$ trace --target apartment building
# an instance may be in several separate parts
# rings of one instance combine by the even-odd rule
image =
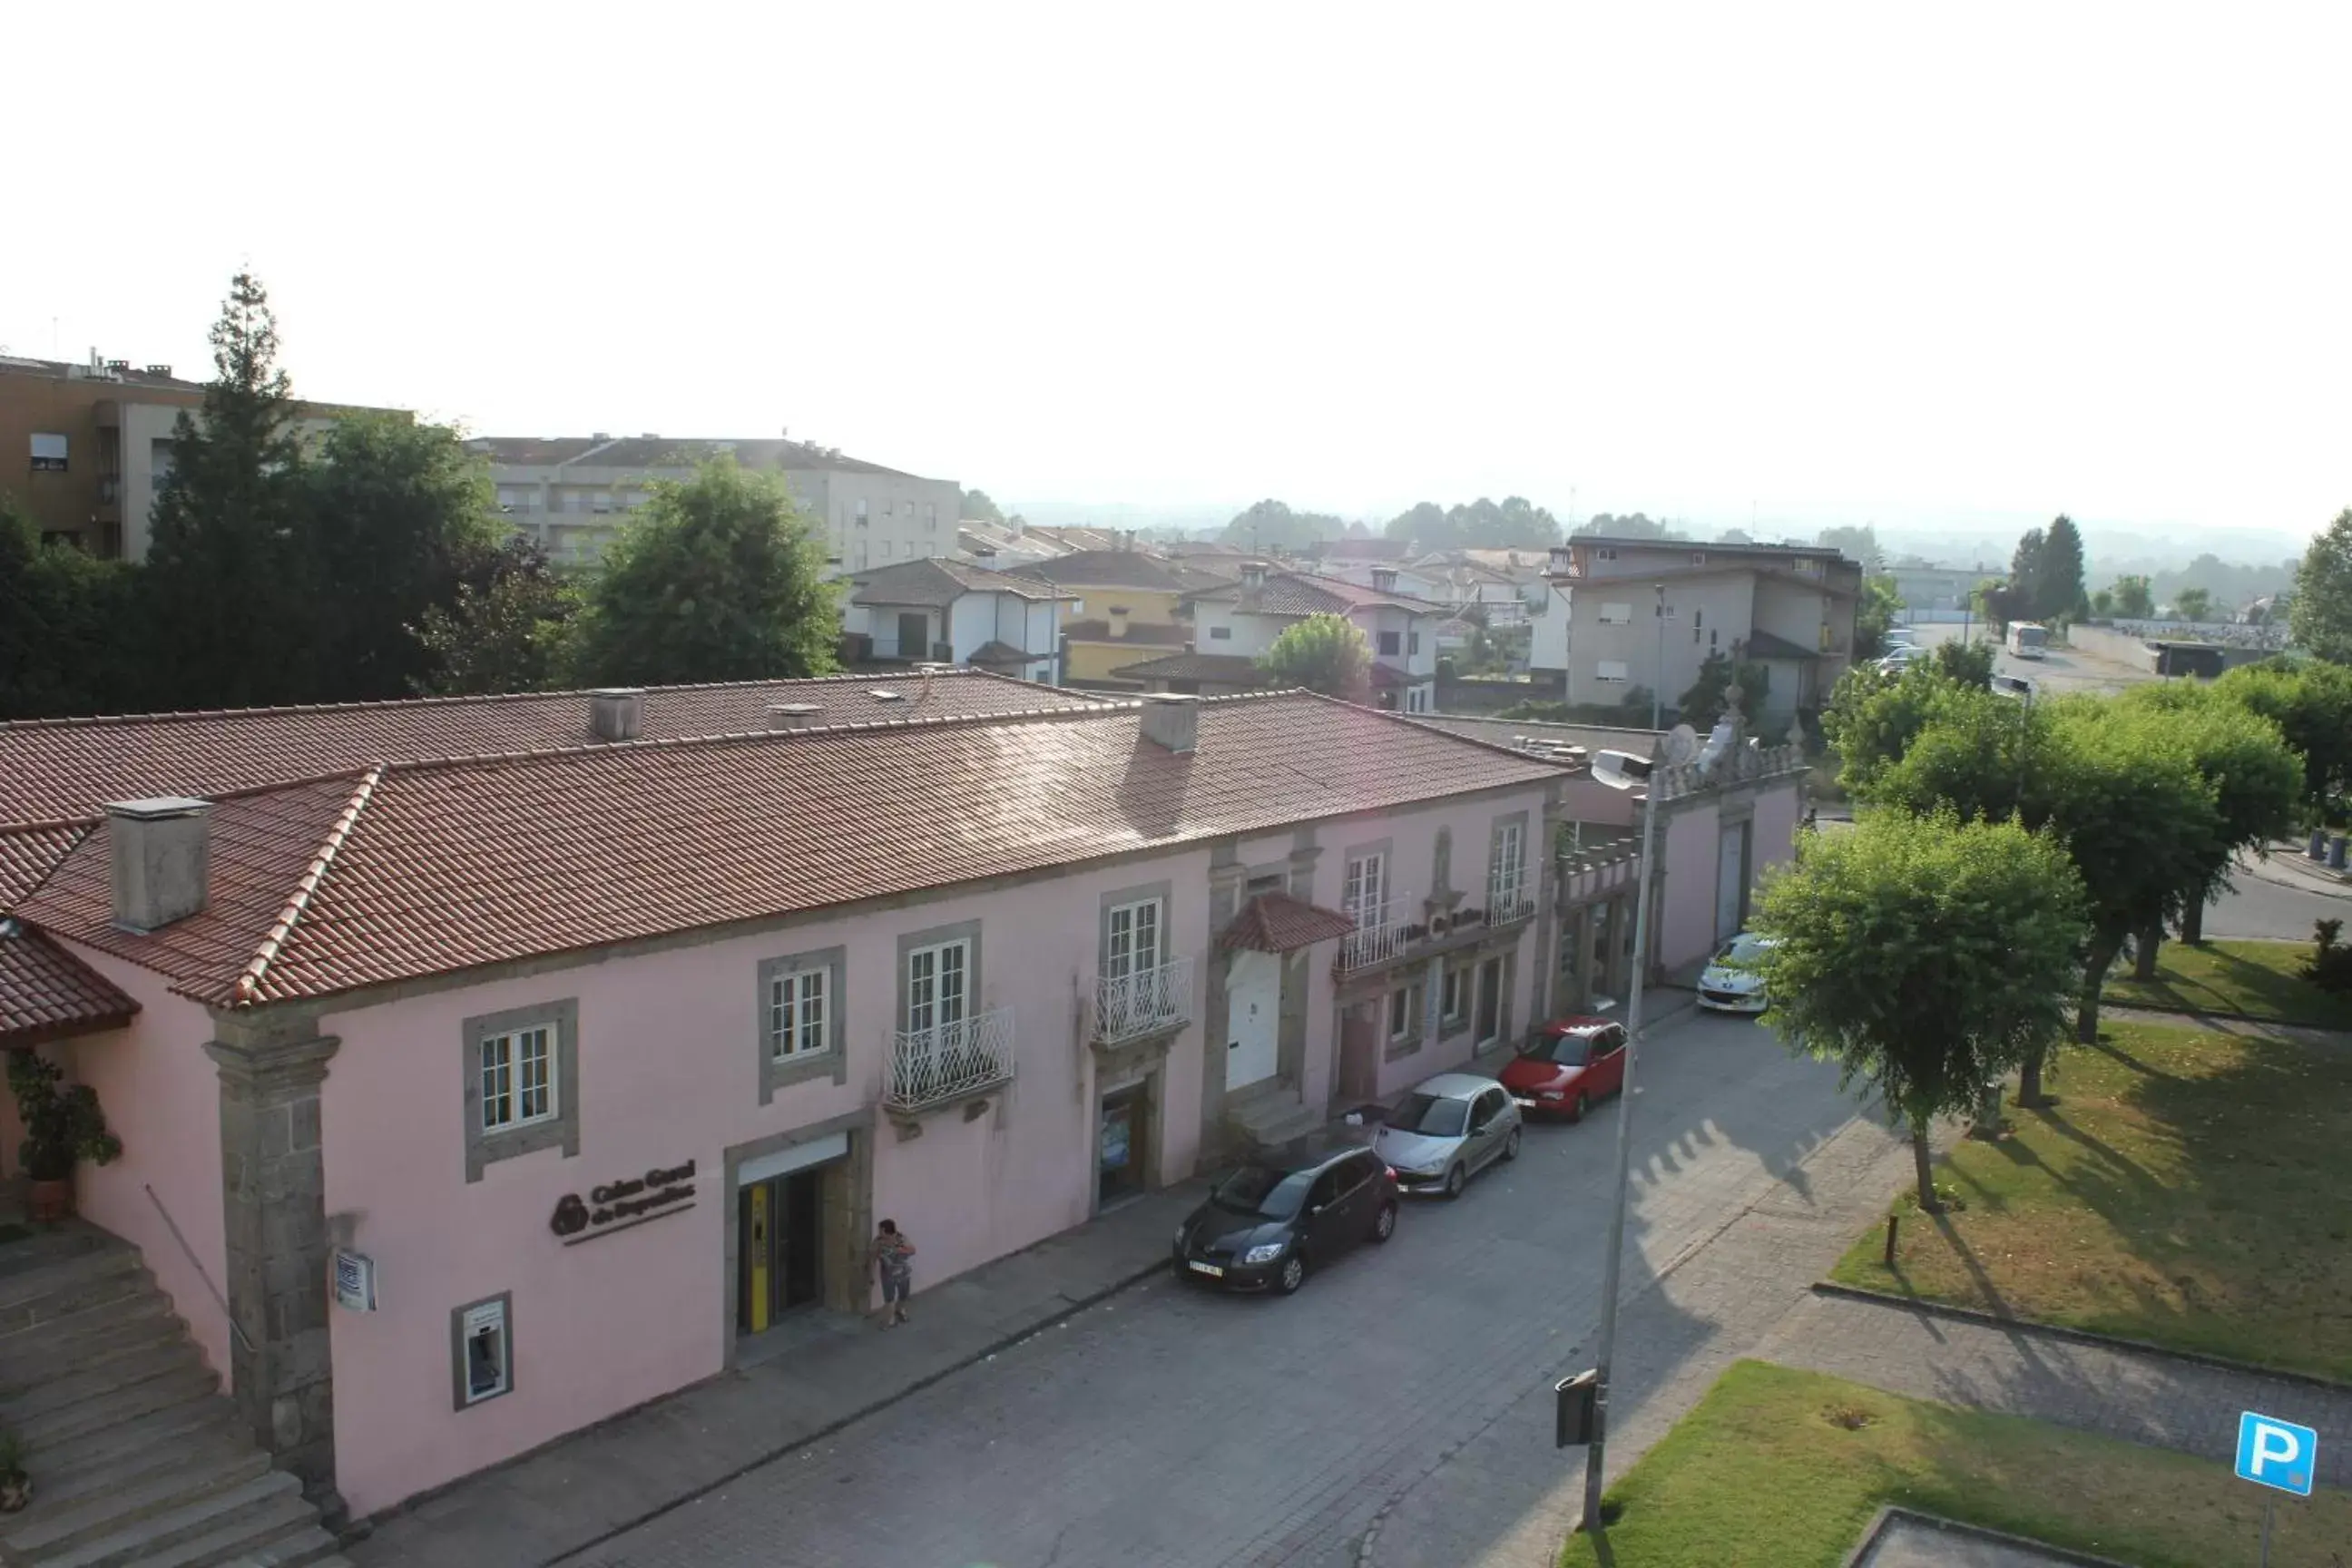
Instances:
[[[1342,616],[1362,630],[1372,652],[1372,699],[1378,707],[1411,713],[1433,711],[1437,651],[1434,627],[1447,615],[1444,606],[1397,591],[1398,575],[1389,567],[1370,568],[1370,586],[1344,579],[1278,568],[1260,561],[1244,561],[1237,576],[1184,596],[1195,627],[1192,652],[1138,661],[1112,671],[1123,680],[1140,681],[1152,690],[1209,692],[1243,689],[1264,684],[1255,662],[1288,627],[1319,613]]]
[[[94,351],[87,363],[67,363],[0,356],[0,488],[31,513],[47,542],[74,544],[98,556],[144,560],[153,501],[171,470],[173,439],[179,416],[201,409],[205,384],[173,376],[172,366],[103,359]],[[314,443],[346,414],[363,411],[352,405],[298,404],[297,431]]]
[[[1539,615],[1535,644],[1536,668],[1559,671],[1565,700],[1577,705],[1614,705],[1640,689],[1657,693],[1669,710],[1695,681],[1705,660],[1713,654],[1763,666],[1769,679],[1760,719],[1784,720],[1822,704],[1853,658],[1854,618],[1864,568],[1832,549],[1806,545],[1735,545],[1587,536],[1552,551],[1551,594]]]
[[[727,453],[746,468],[779,473],[819,527],[832,574],[849,574],[898,562],[952,555],[957,552],[961,489],[954,480],[926,479],[790,439],[673,439],[651,434],[630,437],[597,433],[586,437],[485,437],[467,444],[489,463],[500,508],[518,528],[532,535],[558,562],[592,563],[659,480],[684,480],[702,458]]]

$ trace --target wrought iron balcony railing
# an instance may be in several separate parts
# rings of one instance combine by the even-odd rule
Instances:
[[[1193,960],[1183,956],[1152,968],[1135,971],[1123,975],[1104,975],[1097,978],[1095,1037],[1108,1045],[1181,1026],[1190,1019],[1192,1008]]]
[[[924,1029],[899,1032],[895,1036],[885,1102],[893,1110],[914,1111],[964,1098],[1005,1082],[1013,1076],[1015,1038],[1013,1010],[1008,1007],[977,1014]]]

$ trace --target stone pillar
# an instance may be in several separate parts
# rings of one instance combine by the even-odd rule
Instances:
[[[1231,1023],[1227,980],[1229,955],[1215,949],[1216,939],[1237,916],[1248,874],[1239,862],[1237,841],[1225,841],[1212,848],[1207,937],[1202,952],[1208,971],[1202,1035],[1200,1151],[1196,1171],[1206,1172],[1222,1158],[1226,1140],[1224,1119],[1225,1078]]]
[[[320,1091],[339,1040],[318,1034],[316,1016],[274,1017],[268,1013],[216,1013],[216,1038],[205,1047],[218,1065],[226,1247],[225,1288],[231,1321],[232,1397],[244,1425],[281,1467],[300,1477],[310,1496],[337,1513],[328,1290],[330,1236],[325,1209]]]

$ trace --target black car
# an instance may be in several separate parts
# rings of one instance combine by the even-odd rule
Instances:
[[[1320,1147],[1254,1160],[1225,1177],[1177,1230],[1172,1268],[1178,1279],[1240,1290],[1272,1289],[1286,1296],[1299,1289],[1309,1270],[1360,1241],[1385,1242],[1393,1232],[1398,1208],[1397,1175],[1375,1153],[1359,1144]]]

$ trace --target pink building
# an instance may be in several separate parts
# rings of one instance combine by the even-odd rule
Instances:
[[[1624,819],[1626,804],[1566,760],[1300,693],[1107,703],[968,672],[888,687],[843,680],[0,727],[0,1044],[48,1050],[98,1092],[126,1152],[77,1176],[83,1215],[138,1246],[257,1440],[314,1490],[366,1515],[725,1369],[789,1313],[866,1309],[866,1241],[885,1215],[920,1239],[919,1283],[932,1284],[1087,1220],[1105,1201],[1189,1177],[1244,1141],[1279,1139],[1517,1039],[1563,1001],[1590,927],[1551,848],[1563,823]],[[1665,835],[1664,961],[1711,946],[1725,874],[1680,827]],[[1795,811],[1753,805],[1736,875],[1786,852]]]

